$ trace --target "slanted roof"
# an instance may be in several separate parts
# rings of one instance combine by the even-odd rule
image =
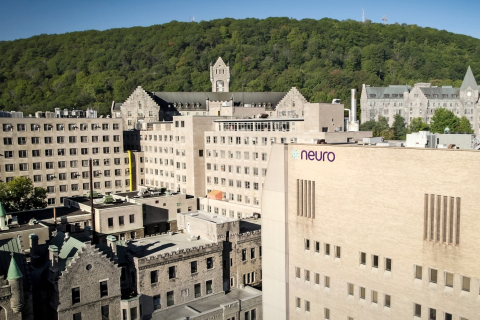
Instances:
[[[470,87],[474,90],[478,90],[478,86],[472,71],[470,66],[469,66],[465,75],[464,79],[460,88],[461,91],[464,91],[468,89],[468,87]]]
[[[421,87],[420,90],[425,94],[426,94],[430,95],[428,99],[432,99],[436,93],[437,97],[434,98],[437,99],[458,99],[460,90],[459,88],[447,87]],[[453,98],[453,95],[456,95],[456,98]],[[442,96],[444,95],[448,95],[446,97]]]
[[[58,253],[59,261],[59,270],[61,271],[65,270],[65,268],[70,262],[70,261],[80,249],[86,245],[82,242],[70,236],[66,241],[65,238],[65,234],[59,230],[50,242],[50,245],[55,245],[58,249],[59,255]]]
[[[24,277],[23,276],[23,275],[15,260],[14,255],[15,254],[11,253],[11,260],[7,276],[7,280],[12,280],[20,278]]]
[[[19,237],[14,237],[10,239],[4,239],[0,240],[0,275],[9,277],[10,268],[12,263],[12,254],[15,261],[15,264],[22,275],[26,275],[26,265],[25,265],[21,242]],[[24,281],[24,286],[28,286],[27,281]],[[17,270],[14,272],[18,274]]]

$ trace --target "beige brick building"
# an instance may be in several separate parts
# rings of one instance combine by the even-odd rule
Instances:
[[[273,146],[263,193],[262,218],[263,222],[262,241],[264,252],[263,302],[265,319],[446,319],[478,319],[480,274],[477,266],[480,222],[476,214],[480,197],[477,186],[480,175],[475,171],[467,168],[466,164],[475,162],[478,156],[476,151],[355,146],[349,145],[315,145],[292,144]]]
[[[1,146],[0,157],[0,180],[7,182],[17,176],[29,177],[33,182],[35,187],[42,187],[48,190],[47,201],[50,206],[62,204],[64,198],[72,196],[85,194],[90,188],[89,158],[93,158],[93,188],[101,194],[128,191],[130,188],[129,161],[127,154],[123,152],[123,126],[120,119],[97,118],[79,118],[75,117],[57,118],[26,117],[24,118],[0,117]]]

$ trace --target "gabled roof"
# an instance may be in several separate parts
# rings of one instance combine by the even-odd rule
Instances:
[[[472,71],[470,66],[469,66],[465,75],[464,79],[460,88],[461,91],[463,91],[467,90],[468,87],[470,87],[474,90],[478,90],[478,86]]]
[[[59,230],[56,235],[52,239],[50,242],[50,245],[54,245],[58,248],[59,266],[59,271],[65,270],[66,265],[70,264],[70,261],[80,249],[86,245],[82,242],[70,236],[66,241],[65,238],[65,234]]]

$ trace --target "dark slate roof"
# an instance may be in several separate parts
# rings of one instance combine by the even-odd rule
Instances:
[[[366,91],[369,99],[371,94],[374,94],[376,99],[385,99],[384,94],[388,94],[390,99],[394,98],[392,94],[402,95],[406,92],[410,92],[411,88],[410,86],[404,85],[391,85],[387,87],[366,87]],[[402,98],[399,96],[395,98]]]
[[[114,103],[113,110],[114,111],[120,111],[121,107],[123,104],[124,103]]]
[[[24,211],[14,212],[8,213],[13,216],[17,216],[18,221],[19,225],[29,224],[30,219],[34,218],[38,220],[51,219],[53,218],[53,207],[49,207],[47,208],[39,209]],[[77,208],[71,207],[56,207],[56,213],[57,217],[67,216],[68,215],[75,215],[88,214],[89,212],[82,211]]]
[[[447,87],[421,87],[420,89],[425,95],[429,95],[428,98],[430,99],[435,98],[433,99],[458,99],[460,90],[459,88]],[[452,94],[453,95],[457,95],[457,98],[453,98]],[[434,98],[434,94],[438,95],[438,96]],[[444,95],[448,95],[446,97],[442,96]]]
[[[470,66],[469,66],[465,75],[464,79],[460,88],[461,91],[463,91],[467,90],[468,87],[470,87],[474,90],[478,90],[479,89],[476,81]]]
[[[206,100],[215,101],[229,101],[233,100],[235,106],[239,106],[243,104],[265,103],[266,104],[270,103],[271,107],[274,108],[286,94],[285,92],[153,92],[155,99],[160,106],[167,109],[170,104],[173,108],[175,103],[177,104],[177,110],[206,110]],[[196,103],[198,107],[195,107]]]

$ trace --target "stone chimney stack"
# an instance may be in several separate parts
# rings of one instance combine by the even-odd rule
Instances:
[[[58,253],[58,247],[54,245],[50,245],[48,249],[49,249],[50,270],[51,278],[52,281],[55,282],[58,280],[59,273],[58,266],[58,260],[59,258]]]
[[[30,243],[30,253],[31,265],[34,267],[36,267],[39,256],[38,247],[38,241],[39,237],[35,234],[33,234],[33,233],[29,235]]]
[[[18,313],[22,311],[24,304],[23,281],[23,275],[14,258],[14,254],[12,252],[11,256],[11,260],[7,276],[7,280],[10,286],[11,292],[11,296],[10,301],[11,307],[14,313]]]
[[[112,235],[110,235],[106,237],[108,247],[110,247],[112,251],[112,257],[115,262],[118,262],[117,250],[116,237]]]

